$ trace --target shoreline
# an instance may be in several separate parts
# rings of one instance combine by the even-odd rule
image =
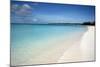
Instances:
[[[88,59],[92,61],[95,60],[95,55],[93,54],[95,54],[94,50],[95,52],[95,26],[90,26],[89,25],[88,30],[84,35],[81,42],[81,47],[80,45],[82,56],[82,60],[86,60],[87,62]]]
[[[71,25],[80,26],[96,26],[91,24],[86,24],[74,23],[41,23],[43,24],[39,23],[11,23],[13,26],[13,24],[16,25],[46,25],[47,27],[47,25],[60,26],[71,26],[69,25],[73,26]]]
[[[14,62],[12,62],[12,65],[17,65],[17,64],[21,65],[30,64],[40,64],[53,63],[57,63],[70,62],[83,61],[88,59],[86,58],[88,53],[89,53],[89,50],[87,54],[84,50],[86,49],[82,48],[84,47],[82,46],[87,47],[87,45],[87,44],[85,44],[86,46],[84,46],[84,41],[86,42],[88,39],[88,38],[85,37],[89,36],[89,38],[93,35],[93,33],[90,37],[89,34],[90,36],[90,33],[94,32],[94,27],[92,26],[86,26],[89,27],[85,30],[87,31],[80,32],[76,32],[75,31],[74,36],[72,32],[73,37],[72,35],[69,39],[67,35],[66,37],[66,34],[60,37],[56,38],[57,37],[46,39],[45,42],[36,43],[39,44],[44,45],[45,43],[45,47],[37,46],[35,47],[34,46],[29,47],[21,49],[21,52],[23,52],[23,50],[26,51],[24,50],[28,51],[24,53],[29,54],[24,56],[23,55],[23,53],[21,53],[22,55],[19,57],[17,57],[18,53],[16,56],[16,58],[12,59],[12,61],[17,60]],[[31,42],[30,45],[33,45],[33,42]],[[27,59],[22,59],[23,57],[26,58]],[[28,59],[28,61],[27,62],[23,62],[26,61],[26,60]],[[88,32],[88,36],[87,34]],[[33,49],[33,47],[35,48]],[[93,53],[92,55],[94,55]],[[28,50],[29,49],[31,50]],[[44,52],[41,52],[42,51]],[[90,58],[89,59],[90,61]]]
[[[70,62],[81,61],[86,61],[91,60],[89,61],[95,60],[94,57],[94,33],[95,29],[94,28],[96,27],[92,26],[88,26],[88,31],[84,33],[83,37],[81,38],[81,42],[76,44],[76,45],[72,46],[70,49],[65,51],[63,55],[62,55],[58,61],[58,63],[66,62]],[[67,55],[70,54],[69,56]],[[77,44],[78,44],[79,45],[77,45]],[[90,47],[91,47],[91,48],[90,49]],[[73,51],[74,51],[74,52],[73,53]]]

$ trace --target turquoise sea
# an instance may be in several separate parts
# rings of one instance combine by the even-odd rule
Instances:
[[[62,25],[63,26],[55,25],[28,25],[20,24],[22,25],[18,24],[12,24],[11,27],[11,40],[12,48],[19,46],[28,46],[28,44],[31,40],[33,43],[38,42],[45,39],[54,38],[62,36],[66,36],[69,37],[75,35],[75,33],[83,32],[87,30],[87,27],[85,26],[79,26],[81,25],[73,26],[75,25],[71,26],[67,25],[66,26]],[[25,45],[20,45],[23,44]]]
[[[26,63],[28,64],[28,61],[26,62],[24,61],[31,59],[31,60],[35,58],[39,55],[42,54],[40,53],[45,51],[41,51],[45,48],[45,50],[49,49],[50,48],[45,46],[51,45],[56,46],[52,43],[55,43],[59,41],[60,41],[60,39],[66,38],[66,42],[76,38],[77,39],[80,35],[80,33],[84,33],[83,34],[88,30],[87,26],[77,25],[71,25],[73,26],[69,25],[36,25],[20,24],[11,24],[11,55],[12,65],[14,65]],[[50,49],[52,49],[51,47]],[[29,62],[31,64],[30,62],[32,61]]]

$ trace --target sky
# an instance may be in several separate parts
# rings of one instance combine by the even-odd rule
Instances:
[[[90,21],[91,22],[95,21],[95,6],[84,5],[80,5],[64,4],[50,3],[36,2],[32,2],[16,1],[12,1],[11,6],[11,23],[81,23]]]

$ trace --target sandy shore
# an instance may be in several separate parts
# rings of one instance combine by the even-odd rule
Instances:
[[[95,48],[94,39],[94,32],[95,28],[93,26],[89,26],[88,29],[88,30],[81,39],[80,43],[78,42],[77,41],[76,45],[73,45],[67,50],[65,52],[60,58],[58,61],[59,63],[64,62],[69,62],[82,61],[91,61],[95,60],[94,57],[95,59],[94,54],[94,46]]]
[[[45,42],[43,42],[37,43],[42,45],[46,44],[44,48],[44,46],[37,47],[39,46],[36,47],[34,46],[35,47],[31,46],[30,48],[30,46],[26,48],[23,48],[23,50],[21,49],[23,53],[22,53],[19,55],[23,54],[22,55],[22,56],[19,57],[15,56],[18,57],[11,60],[15,62],[12,62],[12,65],[26,65],[37,64],[41,64],[56,63],[70,62],[83,61],[87,61],[94,60],[94,27],[90,26],[89,26],[87,31],[81,32],[77,32],[75,33],[74,31],[74,35],[72,37],[68,38],[68,36],[64,35],[62,36],[64,37],[56,38],[54,37],[53,39],[45,40]],[[33,43],[32,41],[31,45]],[[25,55],[23,55],[24,54],[25,51]],[[15,60],[17,61],[14,61]]]

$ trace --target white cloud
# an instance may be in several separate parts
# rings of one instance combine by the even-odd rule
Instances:
[[[11,12],[12,11],[17,14],[20,15],[28,15],[32,13],[32,9],[30,5],[26,4],[21,5],[15,4],[13,4],[11,8]]]
[[[31,22],[34,20],[32,19],[33,17],[32,7],[30,5],[26,4],[18,5],[20,4],[12,4],[12,9],[11,7],[12,13],[12,19],[10,19],[14,22],[20,23]]]
[[[33,21],[36,22],[39,20],[37,18],[33,18]]]
[[[32,13],[32,9],[31,6],[27,5],[29,4],[25,4],[21,6],[20,6],[19,10],[17,12],[18,14],[26,16],[24,15],[30,15]]]
[[[27,5],[29,4],[25,4],[24,3],[23,8],[31,9],[31,6]]]

